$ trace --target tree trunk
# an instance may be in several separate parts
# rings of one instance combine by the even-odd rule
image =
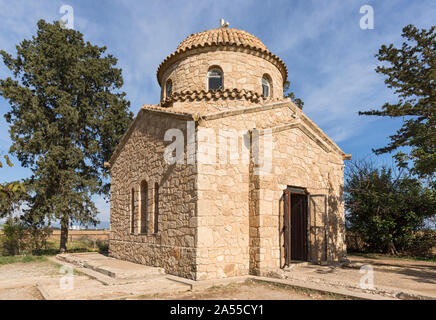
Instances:
[[[66,251],[67,250],[68,232],[69,218],[67,214],[64,214],[61,220],[61,226],[60,245],[60,251],[61,253]]]
[[[398,253],[394,244],[393,241],[390,241],[389,246],[389,250],[390,254],[395,256],[399,254]]]

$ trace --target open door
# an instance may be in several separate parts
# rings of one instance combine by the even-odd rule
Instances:
[[[284,206],[283,224],[284,240],[284,266],[289,266],[292,261],[308,261],[308,220],[307,199],[307,195],[304,189],[294,188],[287,188],[284,192],[283,198]]]
[[[314,194],[312,195],[308,195],[309,211],[308,217],[309,219],[308,228],[309,238],[308,236],[309,246],[309,259],[314,262],[321,263],[319,262],[327,261],[328,257],[328,241],[327,228],[328,224],[327,205],[327,196],[324,194]]]

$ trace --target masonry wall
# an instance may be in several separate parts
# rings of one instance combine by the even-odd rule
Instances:
[[[284,261],[284,254],[283,250],[284,236],[281,231],[283,227],[283,201],[280,201],[284,190],[289,186],[305,188],[312,197],[309,197],[309,222],[310,226],[309,239],[309,260],[314,262],[331,261],[338,261],[345,253],[345,241],[343,190],[343,160],[341,155],[331,150],[325,150],[298,127],[273,133],[273,146],[272,169],[271,174],[264,174],[255,178],[255,187],[253,201],[252,221],[257,229],[252,238],[252,271],[256,274],[266,274],[282,266]]]
[[[250,140],[249,129],[268,126],[294,120],[292,111],[283,104],[281,108],[253,113],[246,113],[235,116],[225,117],[214,120],[201,122],[197,130],[198,152],[198,242],[197,261],[198,279],[211,279],[250,274],[250,260],[253,253],[251,249],[252,233],[258,232],[252,228],[252,218],[250,214],[250,189],[251,185],[250,168]],[[236,148],[232,148],[236,144]]]
[[[294,107],[282,106],[282,107],[254,113],[249,112],[202,123],[199,129],[198,156],[208,152],[207,148],[211,143],[206,130],[212,130],[216,135],[216,142],[227,132],[235,130],[239,131],[238,157],[231,162],[229,149],[226,159],[222,159],[223,155],[218,149],[216,157],[217,164],[203,164],[199,160],[198,171],[198,212],[199,218],[197,262],[199,279],[206,279],[249,274],[267,274],[275,271],[282,266],[283,259],[282,206],[281,198],[287,186],[295,186],[306,188],[309,193],[326,195],[321,201],[315,197],[311,206],[312,222],[316,219],[318,225],[313,228],[318,240],[314,242],[315,236],[311,236],[311,260],[317,262],[321,260],[338,260],[344,253],[343,168],[342,154],[334,149],[308,128],[308,124],[303,124],[305,117],[300,110]],[[272,132],[273,151],[271,171],[260,175],[254,173],[257,166],[249,161],[250,149],[244,146],[249,140],[249,130],[275,128],[292,123],[296,126]],[[324,216],[328,216],[328,257],[324,255],[325,248],[319,240],[322,235],[319,230],[327,223]],[[264,148],[261,142],[259,151],[263,156]],[[328,215],[323,215],[327,206]],[[201,134],[202,130],[207,134]]]
[[[171,143],[163,141],[166,130],[171,128],[180,129],[186,138],[186,121],[147,113],[142,110],[134,130],[111,167],[111,229],[109,249],[109,255],[116,258],[153,266],[163,267],[169,273],[188,278],[195,279],[196,273],[196,229],[197,225],[196,210],[196,165],[181,164],[169,165],[164,160],[164,154],[165,146]],[[141,234],[139,215],[141,209],[140,184],[144,179],[148,185],[148,198],[149,226],[148,234]],[[154,233],[155,193],[156,195],[155,183],[159,184],[158,211],[158,232]],[[131,233],[131,193],[132,187],[135,195],[134,208],[135,212],[134,233]]]
[[[197,164],[177,164],[169,165],[163,160],[165,147],[170,143],[163,140],[167,129],[178,129],[187,137],[187,122],[170,116],[142,110],[133,131],[111,167],[111,218],[110,255],[117,258],[164,268],[171,274],[198,280],[220,278],[250,274],[265,274],[276,271],[283,264],[283,203],[281,199],[284,189],[289,186],[305,188],[310,194],[325,196],[311,200],[310,219],[317,222],[312,229],[310,261],[337,260],[345,253],[344,236],[343,184],[343,155],[313,124],[300,110],[290,103],[281,103],[251,112],[247,109],[234,115],[224,114],[209,120],[199,120],[196,125],[197,144],[196,148]],[[250,142],[253,138],[254,127],[263,135],[272,128],[272,149],[271,170],[260,175],[254,174],[258,166],[250,160]],[[155,192],[154,183],[159,183],[159,229],[157,233],[140,234],[141,226],[138,213],[141,209],[140,186],[142,180],[147,181],[149,188],[147,200],[153,226]],[[133,188],[135,196],[134,208],[136,218],[133,224],[134,234],[131,233],[131,192]],[[327,240],[320,241],[324,225],[328,225]],[[229,141],[237,137],[237,150],[233,150]],[[264,144],[260,142],[260,155],[264,154]]]
[[[216,145],[209,138],[215,136],[217,144],[220,138],[227,139],[225,132],[219,129],[231,129],[231,126],[225,126],[221,121],[215,122],[206,122],[203,127],[198,127],[198,232],[197,267],[199,280],[247,275],[249,270],[249,256],[248,191],[248,164],[230,161],[230,145],[226,153],[218,149],[215,158],[214,151]],[[213,160],[209,162],[205,159],[201,159],[203,156]],[[248,149],[242,152],[248,155]]]
[[[162,89],[161,96],[163,96],[165,85],[168,79],[172,80],[172,88],[173,92],[179,92],[187,90],[207,90],[207,75],[211,66],[218,66],[222,69],[224,76],[224,88],[232,88],[251,90],[262,94],[262,85],[261,80],[264,74],[268,74],[272,83],[272,91],[271,98],[283,98],[283,78],[278,68],[270,62],[247,51],[237,51],[225,50],[217,48],[213,49],[209,49],[206,51],[200,49],[192,50],[191,54],[183,58],[175,63],[166,70],[162,80]]]

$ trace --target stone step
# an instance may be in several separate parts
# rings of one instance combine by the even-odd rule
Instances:
[[[58,260],[73,264],[78,267],[89,269],[109,277],[119,280],[134,280],[152,278],[166,274],[163,268],[153,267],[137,264],[131,262],[119,260],[96,253],[82,253],[80,254],[60,254],[56,256]]]
[[[306,261],[292,261],[289,266],[286,267],[281,270],[285,271],[289,271],[288,272],[296,268],[300,267],[304,267],[309,265],[310,263]]]
[[[113,285],[117,284],[117,280],[113,278],[89,268],[84,267],[67,261],[69,259],[64,259],[63,257],[59,257],[57,256],[53,258],[49,258],[49,260],[51,260],[56,263],[61,263],[62,265],[66,265],[71,267],[73,268],[80,273],[85,275],[92,279],[96,280],[105,285]]]

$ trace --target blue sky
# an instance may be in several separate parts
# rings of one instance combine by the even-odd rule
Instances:
[[[281,57],[287,65],[293,90],[305,103],[303,111],[319,126],[347,153],[351,153],[354,159],[372,156],[371,149],[384,146],[388,141],[387,137],[400,127],[401,120],[358,116],[357,111],[377,108],[387,101],[394,101],[395,97],[385,85],[383,77],[374,72],[377,61],[374,55],[382,44],[401,44],[401,30],[407,23],[422,28],[429,28],[436,20],[436,2],[432,0],[409,1],[405,0],[376,1],[342,0],[225,1],[130,1],[114,0],[110,1],[0,0],[0,48],[15,55],[15,45],[24,39],[30,38],[36,32],[36,23],[40,18],[49,21],[58,20],[64,15],[58,12],[62,4],[70,5],[74,10],[74,29],[81,31],[87,40],[94,44],[107,46],[108,52],[119,58],[118,67],[122,67],[125,84],[123,89],[131,103],[131,110],[136,114],[143,104],[159,103],[160,89],[156,79],[156,70],[161,61],[176,49],[177,45],[190,34],[217,27],[221,17],[230,22],[230,27],[243,29],[259,37],[271,51]],[[7,153],[11,144],[8,132],[8,126],[3,116],[9,108],[7,101],[0,96],[0,153]],[[0,182],[24,178],[30,175],[30,171],[19,166],[16,159],[11,158],[16,164],[14,168],[0,170]],[[361,30],[359,22],[362,16],[360,7],[367,4],[374,8],[374,30]],[[103,199],[95,198],[102,222],[109,219],[109,206]],[[0,79],[10,76],[9,70],[0,63]],[[390,155],[376,158],[382,162],[390,163]]]

